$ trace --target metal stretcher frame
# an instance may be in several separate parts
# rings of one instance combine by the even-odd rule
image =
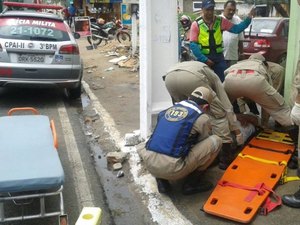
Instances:
[[[28,107],[11,109],[6,117],[0,117],[0,144],[1,142],[0,156],[0,222],[16,221],[39,218],[58,216],[59,220],[59,224],[66,225],[68,224],[67,216],[64,209],[63,192],[64,173],[57,151],[58,146],[55,126],[53,121],[49,121],[49,117],[40,115],[36,109]],[[7,216],[5,213],[5,204],[11,201],[17,205],[25,205],[29,206],[28,200],[39,199],[39,212],[35,212],[31,214]],[[51,211],[46,209],[46,197],[59,196],[59,208]],[[30,111],[35,115],[21,115],[11,116],[18,111]]]

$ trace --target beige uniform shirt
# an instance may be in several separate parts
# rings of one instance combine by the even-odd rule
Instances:
[[[229,99],[219,78],[206,64],[196,61],[188,61],[186,62],[178,63],[171,67],[166,74],[165,83],[167,89],[169,93],[173,98],[177,102],[188,99],[189,96],[197,87],[202,86],[209,88],[213,93],[213,100],[210,106],[210,111],[211,121],[213,129],[213,133],[217,135],[222,138],[224,143],[228,143],[232,142],[231,131],[238,130],[237,120],[233,111],[233,107]]]
[[[254,59],[249,59],[241,61],[236,64],[225,70],[226,77],[224,83],[224,87],[229,98],[232,102],[238,98],[245,97],[257,103],[269,114],[278,122],[284,126],[294,125],[291,116],[291,110],[283,98],[272,85],[273,85],[271,74],[266,67],[262,61]]]

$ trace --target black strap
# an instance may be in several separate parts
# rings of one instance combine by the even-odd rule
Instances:
[[[282,151],[274,149],[263,147],[254,145],[249,143],[248,146],[251,148],[257,148],[263,150],[274,152],[284,154],[293,154],[293,151],[289,149],[284,151]]]

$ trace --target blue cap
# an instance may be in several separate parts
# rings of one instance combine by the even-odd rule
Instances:
[[[213,0],[203,0],[202,3],[202,9],[207,9],[216,7],[215,6],[215,1]]]

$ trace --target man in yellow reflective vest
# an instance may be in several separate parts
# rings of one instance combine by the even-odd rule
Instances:
[[[222,82],[224,81],[224,71],[227,67],[226,61],[225,61],[223,53],[223,41],[222,32],[225,31],[238,34],[248,27],[251,22],[251,18],[254,16],[255,10],[253,7],[245,20],[238,24],[233,24],[228,20],[219,16],[214,16],[214,10],[215,4],[214,0],[202,0],[202,9],[203,15],[199,18],[194,21],[191,26],[190,37],[190,47],[197,60],[206,64],[211,67],[214,71],[219,77]]]

